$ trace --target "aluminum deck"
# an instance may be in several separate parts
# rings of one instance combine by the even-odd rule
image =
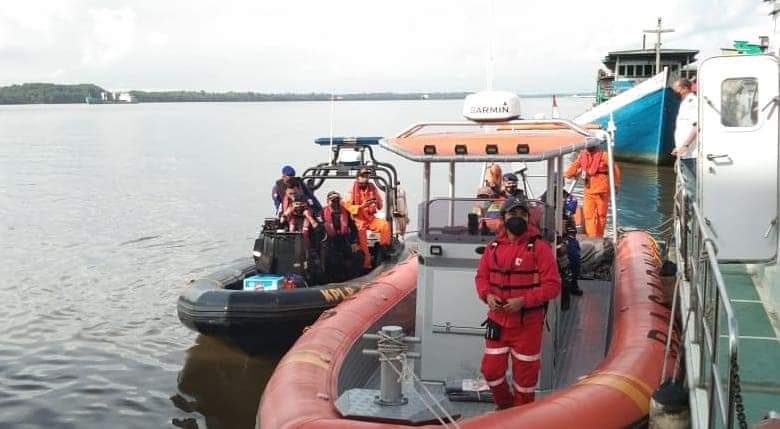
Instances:
[[[572,296],[570,309],[562,314],[560,324],[559,353],[558,357],[559,367],[554,385],[556,390],[566,387],[591,371],[602,361],[606,354],[612,301],[612,283],[608,281],[579,280],[579,284],[585,293],[580,297]],[[481,415],[495,410],[495,404],[487,402],[450,401],[462,418]],[[379,371],[377,370],[371,377],[368,388],[379,389]],[[441,392],[443,385],[429,383],[428,388],[433,392]],[[544,396],[547,392],[537,392],[537,398]],[[405,384],[404,390],[412,388],[409,384]]]
[[[758,279],[749,273],[745,265],[729,265],[721,264],[720,268],[739,325],[739,351],[738,360],[740,368],[741,389],[748,422],[752,425],[757,423],[771,411],[780,411],[780,371],[778,367],[780,360],[780,339],[777,332],[777,324],[770,312],[771,306],[766,305],[766,296],[762,297],[762,286]],[[720,362],[725,363],[727,359],[727,333],[725,328],[721,330],[720,355]],[[722,364],[724,381],[729,366]]]

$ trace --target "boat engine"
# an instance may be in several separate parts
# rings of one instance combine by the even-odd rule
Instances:
[[[307,256],[302,235],[297,232],[288,232],[278,229],[278,222],[274,219],[266,219],[263,228],[254,245],[253,255],[258,273],[267,273],[285,275],[296,274],[307,278],[308,272]]]

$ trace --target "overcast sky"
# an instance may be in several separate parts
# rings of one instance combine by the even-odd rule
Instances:
[[[470,91],[484,88],[488,45],[494,40],[494,87],[524,93],[590,91],[601,59],[610,50],[641,48],[642,30],[654,27],[658,16],[663,16],[665,26],[677,29],[665,37],[664,47],[701,49],[703,57],[713,55],[736,38],[754,42],[772,29],[767,7],[759,0],[537,1],[495,0],[495,19],[491,18],[490,0],[423,0],[411,1],[335,0],[331,1],[83,0],[60,1],[4,0],[0,13],[0,85],[29,82],[95,83],[109,89],[189,89],[282,92]]]

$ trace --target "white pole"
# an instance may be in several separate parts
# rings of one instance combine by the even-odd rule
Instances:
[[[329,132],[330,140],[330,162],[333,163],[335,159],[334,158],[333,146],[334,130],[334,126],[335,104],[335,91],[336,90],[332,91],[330,110],[330,128]]]
[[[455,197],[455,162],[451,161],[449,164],[449,196],[450,200],[449,205],[449,225],[454,227],[455,207],[454,199]]]
[[[487,33],[489,38],[488,43],[488,57],[486,65],[486,90],[492,90],[493,88],[494,47],[494,34],[496,25],[495,24],[495,0],[490,0],[490,21],[489,30]]]
[[[612,114],[610,114],[610,118],[607,129],[608,133],[607,145],[609,173],[608,174],[610,190],[610,200],[613,224],[613,234],[614,244],[617,245],[618,241],[618,223],[616,201],[616,195],[614,175],[614,163],[613,144],[616,130],[616,126],[614,122],[614,118]]]

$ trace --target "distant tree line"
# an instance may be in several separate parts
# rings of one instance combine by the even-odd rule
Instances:
[[[26,83],[21,85],[13,85],[4,87],[0,87],[0,104],[54,104],[77,103],[84,103],[87,96],[99,98],[104,89],[93,84],[87,84],[65,85],[46,83]]]
[[[85,98],[90,97],[99,100],[104,92],[111,100],[113,95],[97,85],[89,84],[66,85],[46,83],[24,83],[26,84],[0,87],[0,104],[40,104],[85,103]],[[278,101],[326,101],[331,99],[332,93],[282,93],[228,92],[184,91],[129,91],[139,103],[150,102],[255,102]],[[368,93],[336,94],[336,100],[419,100],[423,99],[436,100],[463,99],[469,92],[408,93],[377,92]],[[550,94],[523,95],[522,97],[546,97]],[[557,94],[563,96],[568,94]]]
[[[278,101],[329,101],[333,94],[323,93],[280,93],[276,94],[249,92],[229,92],[219,93],[200,91],[164,91],[160,92],[133,91],[129,92],[140,102],[255,102]],[[425,98],[430,99],[461,99],[469,93],[462,92],[424,94],[420,93],[401,93],[381,92],[379,93],[364,93],[342,94],[336,95],[337,100],[417,100]]]

